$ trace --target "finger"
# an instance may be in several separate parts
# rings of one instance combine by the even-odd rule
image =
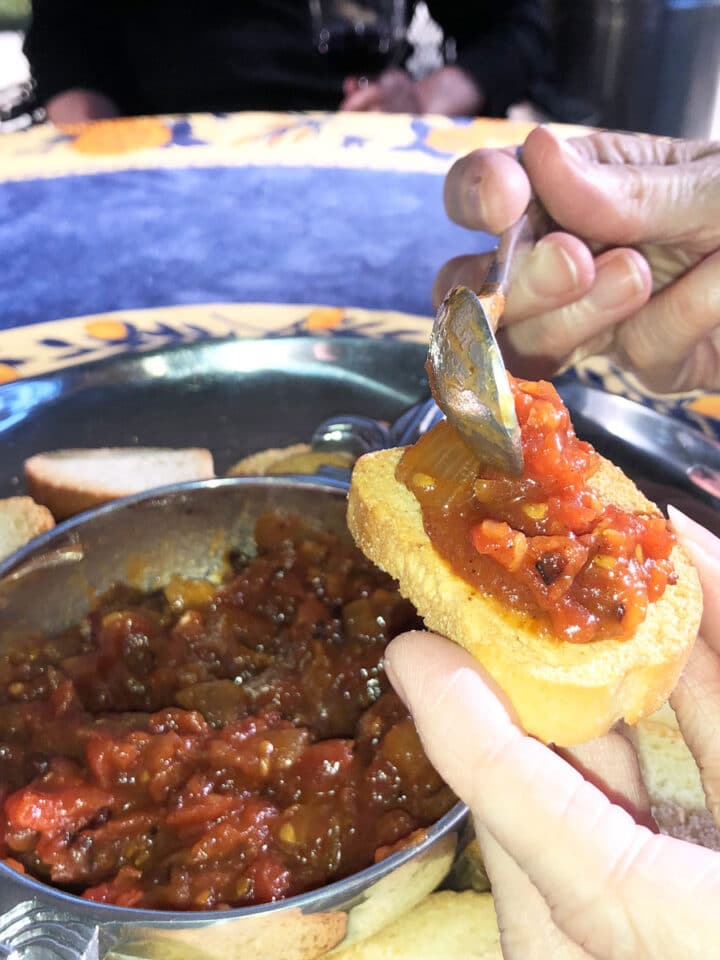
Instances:
[[[381,86],[387,88],[392,88],[398,85],[412,84],[414,82],[408,73],[404,70],[396,68],[389,68],[381,74],[378,81]]]
[[[350,112],[365,112],[373,110],[377,108],[380,102],[380,98],[381,94],[379,85],[375,84],[368,84],[362,86],[344,99],[339,108],[341,111]]]
[[[357,91],[361,86],[359,77],[349,76],[344,79],[342,85],[343,93],[346,98]]]
[[[562,233],[550,233],[539,241],[525,260],[517,264],[513,273],[503,319],[503,323],[514,323],[564,306],[579,299],[590,290],[595,280],[595,264],[590,250],[578,238]]]
[[[720,144],[706,140],[695,140],[675,139],[662,136],[651,136],[613,131],[600,131],[578,137],[569,138],[565,141],[585,160],[601,164],[675,165],[688,163],[718,154]]]
[[[530,878],[551,908],[554,921],[571,939],[583,944],[589,953],[625,960],[673,955],[672,950],[687,947],[686,957],[704,957],[720,935],[720,917],[708,918],[709,907],[720,895],[720,859],[711,851],[647,831],[547,747],[521,733],[469,654],[442,638],[414,632],[395,639],[387,650],[386,662],[389,678],[411,711],[429,759],[454,790],[469,804],[476,817]],[[687,944],[687,930],[693,930],[693,943]]]
[[[557,748],[557,753],[578,770],[587,781],[595,785],[616,805],[627,811],[637,823],[641,824],[656,832],[657,827],[651,813],[649,797],[642,776],[638,757],[631,743],[620,732],[611,732],[604,736],[571,748]]]
[[[607,244],[633,244],[658,241],[666,243],[685,241],[701,244],[717,233],[716,225],[720,214],[720,189],[718,185],[718,157],[714,155],[686,163],[671,165],[658,164],[599,163],[582,155],[574,144],[561,142],[546,128],[536,128],[528,137],[523,149],[523,163],[537,196],[560,227],[582,237]]]
[[[716,824],[720,826],[720,661],[701,636],[694,646],[687,664],[669,701],[675,711],[683,737],[697,763],[706,800],[706,805]]]
[[[717,281],[720,268],[720,253],[714,253],[655,295],[646,307],[630,318],[618,331],[618,344],[643,379],[660,389],[669,390],[676,389],[692,376],[702,376],[704,386],[720,385],[720,371],[711,365],[703,371],[692,370],[694,348],[716,328],[720,325],[720,286]],[[701,386],[699,378],[694,386]]]
[[[546,960],[551,957],[555,960],[586,960],[589,956],[583,949],[573,942],[555,925],[550,908],[529,878],[480,822],[476,822],[475,829],[486,870],[491,881],[494,903],[501,936],[501,943],[504,960]]]
[[[518,375],[535,378],[550,376],[565,364],[571,355],[579,350],[585,355],[609,344],[615,326],[641,308],[651,295],[652,281],[650,269],[642,255],[631,249],[617,249],[601,254],[595,261],[595,281],[587,294],[564,307],[531,317],[522,322],[504,324],[499,336],[507,363]]]
[[[485,230],[495,234],[500,234],[520,217],[529,203],[531,194],[528,177],[513,155],[500,150],[477,150],[455,162],[447,175],[444,186],[444,199],[447,215],[455,222],[470,229]]]
[[[515,265],[504,315],[505,322],[513,322],[555,309],[583,296],[590,289],[595,278],[595,267],[591,253],[580,240],[565,234],[549,234],[535,245],[530,254]],[[493,253],[481,255],[458,257],[445,264],[438,273],[433,288],[433,302],[437,308],[447,292],[455,285],[462,284],[477,291],[484,281],[493,258]]]
[[[671,697],[671,704],[676,713],[683,736],[698,764],[708,807],[716,822],[720,827],[720,541],[685,515],[669,506],[669,513],[674,528],[699,573],[703,588],[704,608],[700,639],[696,642],[687,665]]]
[[[703,614],[701,626],[701,633],[709,647],[720,656],[720,539],[698,523],[687,516],[670,504],[667,513],[680,542],[689,555],[698,573],[703,591]]]
[[[440,269],[434,281],[432,291],[432,300],[435,310],[439,307],[448,291],[457,285],[463,285],[472,290],[478,290],[484,281],[488,271],[494,255],[491,251],[485,254],[460,256],[447,261]]]

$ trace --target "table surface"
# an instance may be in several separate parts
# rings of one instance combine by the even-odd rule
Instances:
[[[150,118],[105,122],[74,130],[43,126],[0,138],[0,385],[86,361],[208,337],[306,335],[329,337],[355,335],[426,340],[431,326],[430,287],[437,268],[450,256],[491,249],[495,238],[463,230],[447,221],[442,208],[442,180],[454,157],[474,148],[512,145],[525,139],[528,125],[498,121],[375,115],[247,115]],[[710,435],[720,436],[720,396],[695,392],[667,398],[649,395],[631,376],[596,357],[574,371],[581,380],[627,396],[689,422]]]
[[[354,310],[397,311],[424,319],[403,321],[421,337],[427,336],[432,278],[448,257],[491,249],[495,238],[465,230],[447,221],[442,205],[442,179],[455,157],[474,148],[506,146],[523,141],[531,125],[508,121],[396,115],[251,113],[126,119],[61,130],[48,124],[0,138],[0,383],[120,349],[141,349],[162,344],[162,328],[173,342],[205,331],[206,335],[249,334],[237,317],[239,304],[299,304],[311,318],[311,332],[346,333]],[[651,396],[628,374],[595,357],[576,371],[582,379],[676,415],[712,435],[720,435],[720,396],[694,392],[668,398]],[[365,319],[353,328],[384,336],[386,324]],[[132,333],[149,326],[156,332],[150,339]],[[558,127],[562,136],[583,131]],[[318,314],[309,305],[332,308]]]

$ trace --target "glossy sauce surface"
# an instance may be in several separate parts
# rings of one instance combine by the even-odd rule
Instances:
[[[442,422],[404,453],[396,474],[420,502],[426,531],[435,547],[459,575],[481,591],[501,600],[510,610],[536,619],[541,627],[562,641],[582,643],[603,639],[628,640],[646,616],[648,604],[657,600],[675,577],[670,557],[675,538],[660,513],[633,513],[600,503],[588,482],[601,462],[592,447],[576,437],[567,410],[551,384],[510,379],[521,430],[525,469],[518,479],[485,469],[447,422]]]
[[[82,623],[58,636],[37,639],[26,651],[0,658],[0,853],[11,866],[92,900],[134,907],[184,910],[219,909],[270,901],[303,892],[359,870],[411,840],[450,808],[455,799],[424,756],[414,725],[383,674],[384,646],[397,632],[419,625],[414,608],[400,597],[393,582],[351,548],[292,519],[269,513],[256,525],[257,557],[235,556],[232,572],[219,588],[205,581],[174,580],[161,591],[146,595],[121,587],[106,596]]]

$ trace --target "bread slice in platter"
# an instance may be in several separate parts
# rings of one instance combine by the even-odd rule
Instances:
[[[34,502],[32,498],[24,496],[19,496],[0,500],[0,560],[3,560],[33,538],[53,528],[55,524],[52,514],[46,507]]]
[[[25,461],[25,479],[29,491],[36,501],[47,506],[58,521],[111,500],[158,487],[181,482],[213,478],[215,476],[213,458],[209,450],[198,448],[176,449],[141,447],[123,448],[69,449],[37,454]]]

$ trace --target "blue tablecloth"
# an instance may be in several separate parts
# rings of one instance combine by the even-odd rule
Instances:
[[[523,141],[530,126],[502,121],[363,114],[305,115],[257,114],[125,119],[60,130],[49,125],[0,138],[0,383],[43,370],[46,363],[97,354],[85,345],[73,352],[66,325],[61,332],[47,324],[67,318],[95,316],[89,336],[130,349],[148,346],[144,338],[119,334],[130,329],[122,312],[191,305],[249,303],[315,305],[403,312],[428,318],[432,310],[430,291],[437,268],[451,256],[488,250],[495,239],[450,224],[442,208],[442,181],[454,157],[473,148],[504,146]],[[720,397],[697,392],[671,398],[652,396],[634,378],[595,357],[576,373],[590,382],[677,415],[712,435],[720,429]],[[311,329],[333,329],[326,317]],[[417,329],[427,336],[426,320]]]

